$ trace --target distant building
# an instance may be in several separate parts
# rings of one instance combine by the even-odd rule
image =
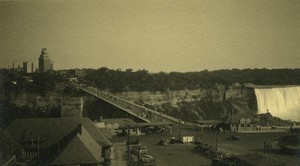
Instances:
[[[126,134],[128,131],[129,130],[130,135],[140,135],[142,134],[141,130],[141,126],[140,128],[137,123],[132,120],[128,118],[114,118],[112,119],[100,119],[100,122],[96,123],[96,126],[99,128],[106,128],[114,135],[122,134]]]
[[[16,157],[17,162],[23,165],[92,165],[100,165],[102,160],[110,156],[110,153],[112,144],[96,127],[90,119],[86,118],[38,118],[34,119],[19,119],[15,120],[5,129],[0,132],[0,142],[6,150],[5,154]]]
[[[28,62],[23,62],[23,72],[26,73],[33,73],[34,71],[34,64],[33,63],[29,64]]]
[[[219,120],[196,120],[195,122],[196,128],[200,127],[201,129],[201,131],[206,130],[211,130],[211,129],[216,127],[218,125],[223,123],[223,121]]]
[[[84,69],[74,69],[71,71],[74,76],[77,77],[81,78],[85,77],[86,74]]]
[[[50,70],[53,70],[53,62],[51,62],[49,57],[47,53],[47,48],[42,48],[40,57],[39,58],[39,71],[42,72],[46,72]]]
[[[234,116],[229,115],[225,122],[225,125],[226,123],[228,130],[229,128],[232,132],[247,131],[252,131],[256,129],[255,126],[256,126],[255,121],[248,117],[243,115],[232,115]]]

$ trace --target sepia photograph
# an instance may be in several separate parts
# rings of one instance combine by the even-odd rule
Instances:
[[[300,164],[300,0],[295,0],[0,0],[0,166],[7,166],[296,166]]]

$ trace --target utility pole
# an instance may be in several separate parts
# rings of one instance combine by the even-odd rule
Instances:
[[[181,120],[182,119],[178,118],[179,125],[178,132],[178,138],[179,142],[181,138],[181,126],[180,122],[181,124]]]
[[[58,150],[57,148],[58,152],[57,155],[58,153],[58,165],[60,165],[60,141],[58,141]]]
[[[11,151],[12,155],[14,155],[14,151],[13,138],[11,138]]]
[[[38,138],[38,160],[39,158],[40,153],[39,142],[39,136]]]
[[[215,148],[217,151],[218,145],[218,130],[216,133],[216,141]]]
[[[230,115],[229,113],[230,119],[230,132],[232,132],[232,127],[233,129],[232,124],[232,119],[233,115],[233,111],[232,109]]]
[[[130,141],[129,138],[129,133],[130,135],[129,131],[130,132],[128,123],[128,119],[126,119],[127,133],[127,153],[128,157],[127,155],[128,160],[130,160],[130,154],[129,141]]]

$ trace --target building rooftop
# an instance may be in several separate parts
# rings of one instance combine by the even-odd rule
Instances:
[[[91,147],[87,146],[77,137],[75,137],[70,146],[69,146],[60,153],[60,155],[55,158],[50,165],[67,165],[76,163],[79,164],[83,163],[87,164],[91,164],[100,163],[101,161],[101,156],[96,156],[101,152],[95,153],[95,152]]]
[[[101,119],[100,122],[104,122],[106,124],[119,124],[119,128],[123,128],[132,127],[138,126],[136,125],[138,124],[131,119],[129,118],[114,118],[110,119]]]
[[[195,122],[195,123],[204,124],[216,124],[224,122],[221,120],[198,120],[196,121]]]
[[[247,119],[248,118],[252,119],[250,117],[240,114],[236,114],[238,115],[234,115],[233,114],[232,119],[229,115],[225,121],[225,124],[231,124],[229,123],[237,124],[241,122],[239,121],[243,118]]]
[[[93,123],[90,119],[86,118],[36,118],[34,119],[17,119],[12,122],[5,130],[7,130],[9,134],[13,139],[15,141],[21,144],[31,143],[36,144],[39,142],[39,146],[46,148],[50,147],[69,135],[71,133],[76,131],[80,125],[83,125],[95,140],[99,144],[103,146],[112,146],[111,144],[100,131]]]
[[[98,128],[101,132],[108,140],[112,140],[113,136],[111,131],[109,129],[105,128]]]
[[[165,122],[151,122],[147,123],[140,123],[136,124],[140,127],[151,126],[173,126],[173,123]]]

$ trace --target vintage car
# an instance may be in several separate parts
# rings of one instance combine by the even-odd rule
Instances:
[[[153,161],[155,159],[150,155],[145,155],[142,157],[142,161],[145,163],[149,163]]]

